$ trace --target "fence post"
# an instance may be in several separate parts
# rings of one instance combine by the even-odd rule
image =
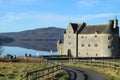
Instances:
[[[44,69],[42,72],[42,77],[43,79],[41,80],[44,80]]]
[[[48,74],[48,78],[49,76],[50,78],[50,74]],[[48,69],[48,73],[49,73],[49,67]]]
[[[28,76],[29,76],[27,72],[27,75],[26,80],[28,80]]]
[[[38,77],[37,73],[36,71],[35,75],[36,79]]]

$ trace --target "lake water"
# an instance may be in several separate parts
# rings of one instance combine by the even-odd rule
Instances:
[[[29,49],[18,47],[4,46],[2,46],[3,50],[3,52],[2,56],[6,55],[4,54],[9,54],[19,56],[24,56],[26,54],[31,54],[32,56],[36,56],[49,55],[58,55],[58,52],[46,51],[39,51],[31,49]]]

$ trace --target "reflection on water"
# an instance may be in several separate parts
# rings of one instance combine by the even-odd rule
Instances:
[[[18,47],[4,46],[2,46],[3,50],[3,52],[2,56],[6,54],[9,54],[19,56],[24,56],[26,54],[31,54],[32,56],[36,56],[41,55],[39,56],[44,55],[58,55],[58,53],[56,52],[52,52],[52,54],[50,50],[49,52],[47,51],[36,51],[38,50],[29,49]]]

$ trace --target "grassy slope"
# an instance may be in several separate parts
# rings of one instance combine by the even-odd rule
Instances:
[[[53,77],[52,77],[47,80],[68,80],[69,78],[69,77],[68,73],[64,70],[61,71],[61,72],[57,74]]]
[[[80,67],[92,70],[102,74],[103,75],[105,75],[108,79],[109,80],[120,80],[120,71],[118,70],[116,70],[112,68],[104,68],[100,67],[102,68],[98,67],[95,67],[82,64],[70,63],[67,64],[67,65],[76,67]]]
[[[38,69],[45,67],[43,64],[39,63],[32,63],[18,62],[13,62],[15,63],[9,62],[0,62],[0,74],[4,75],[5,76],[0,76],[0,80],[20,80],[20,77],[23,73],[24,75],[24,72],[31,70],[29,71],[33,70]]]

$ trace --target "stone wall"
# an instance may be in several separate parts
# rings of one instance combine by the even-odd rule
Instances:
[[[68,55],[68,50],[72,51],[71,52],[71,55],[75,57],[76,55],[76,34],[74,34],[74,30],[73,32],[72,27],[68,27],[66,31],[66,34],[64,34],[64,47],[63,45],[64,49],[64,51],[63,49],[64,54]],[[70,25],[69,24],[69,26],[70,26]]]
[[[117,32],[112,32],[111,30],[111,33],[107,33],[103,34],[103,33],[100,34],[96,32],[93,34],[79,34],[77,35],[73,30],[72,26],[70,25],[69,24],[66,30],[66,33],[64,33],[64,43],[59,43],[57,44],[59,49],[58,48],[58,53],[61,55],[68,55],[68,53],[70,53],[72,57],[76,57],[77,52],[78,53],[78,57],[105,57],[120,56],[120,44],[119,31]],[[78,35],[78,40],[77,38]]]

